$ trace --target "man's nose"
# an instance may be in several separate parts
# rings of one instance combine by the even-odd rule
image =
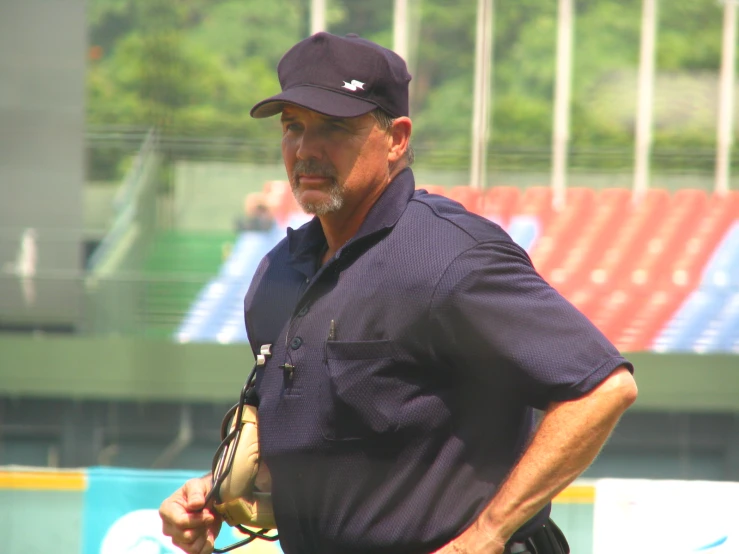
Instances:
[[[318,132],[306,129],[301,136],[298,144],[297,157],[302,160],[315,159],[321,159],[323,152],[323,142],[322,138]]]

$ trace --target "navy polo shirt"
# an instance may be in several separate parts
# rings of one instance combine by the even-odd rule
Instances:
[[[533,409],[584,395],[622,364],[632,368],[594,326],[535,272],[527,255],[498,225],[471,213],[449,199],[415,190],[412,170],[406,169],[391,183],[369,213],[359,232],[322,267],[319,261],[326,243],[318,218],[289,233],[263,260],[245,297],[245,318],[250,344],[256,353],[263,344],[272,344],[272,355],[258,371],[256,384],[260,421],[259,437],[262,455],[272,473],[274,509],[285,553],[429,553],[451,540],[476,519],[520,456],[532,431]],[[515,535],[521,539],[548,516],[549,505]]]

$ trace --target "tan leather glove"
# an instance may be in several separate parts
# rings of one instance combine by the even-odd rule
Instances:
[[[214,505],[215,510],[222,515],[225,521],[232,526],[240,524],[245,526],[266,529],[276,529],[270,491],[257,491],[254,486],[257,475],[260,471],[260,462],[258,436],[258,422],[257,409],[250,405],[244,405],[242,416],[243,427],[240,438],[236,446],[233,464],[230,471],[221,484],[219,495],[222,502]],[[223,457],[228,457],[228,449],[233,448],[233,444],[228,446]],[[233,429],[235,422],[231,422],[231,429]]]

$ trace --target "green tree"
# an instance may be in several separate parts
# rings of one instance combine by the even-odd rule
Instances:
[[[103,56],[91,61],[88,79],[88,121],[95,124],[159,125],[176,133],[259,138],[274,132],[274,122],[252,121],[247,114],[253,103],[280,90],[274,70],[283,52],[308,33],[308,0],[90,0],[90,41]],[[580,0],[576,3],[571,134],[574,148],[629,148],[633,142],[642,0]],[[419,14],[417,44],[412,49],[412,102],[415,143],[420,152],[433,152],[448,164],[466,164],[470,138],[477,3],[473,0],[412,0],[412,12]],[[551,140],[557,28],[556,2],[549,0],[496,0],[492,108],[492,148],[548,149]],[[705,124],[713,103],[702,89],[695,93],[686,82],[713,82],[720,62],[721,8],[714,0],[675,0],[660,2],[657,65],[661,83],[674,87],[668,100],[657,98],[657,116],[690,99],[693,118],[655,129],[658,147],[708,146],[713,142],[713,126]],[[392,0],[329,0],[329,30],[338,34],[353,32],[392,47]]]

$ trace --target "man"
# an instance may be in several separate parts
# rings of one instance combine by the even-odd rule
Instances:
[[[415,191],[409,148],[412,125],[408,115],[408,72],[399,56],[353,34],[343,38],[320,32],[294,46],[277,66],[283,92],[254,106],[254,118],[281,114],[283,159],[298,203],[316,218],[293,231],[262,261],[245,299],[245,321],[253,351],[272,344],[272,356],[256,372],[262,457],[271,472],[274,509],[285,553],[498,553],[526,551],[528,538],[552,526],[548,519],[550,500],[590,464],[636,393],[630,365],[586,319],[538,276],[525,253],[499,227],[445,198]],[[190,480],[160,507],[165,531],[186,553],[210,553],[220,522],[202,503],[211,479]],[[545,412],[534,434],[534,407]]]

